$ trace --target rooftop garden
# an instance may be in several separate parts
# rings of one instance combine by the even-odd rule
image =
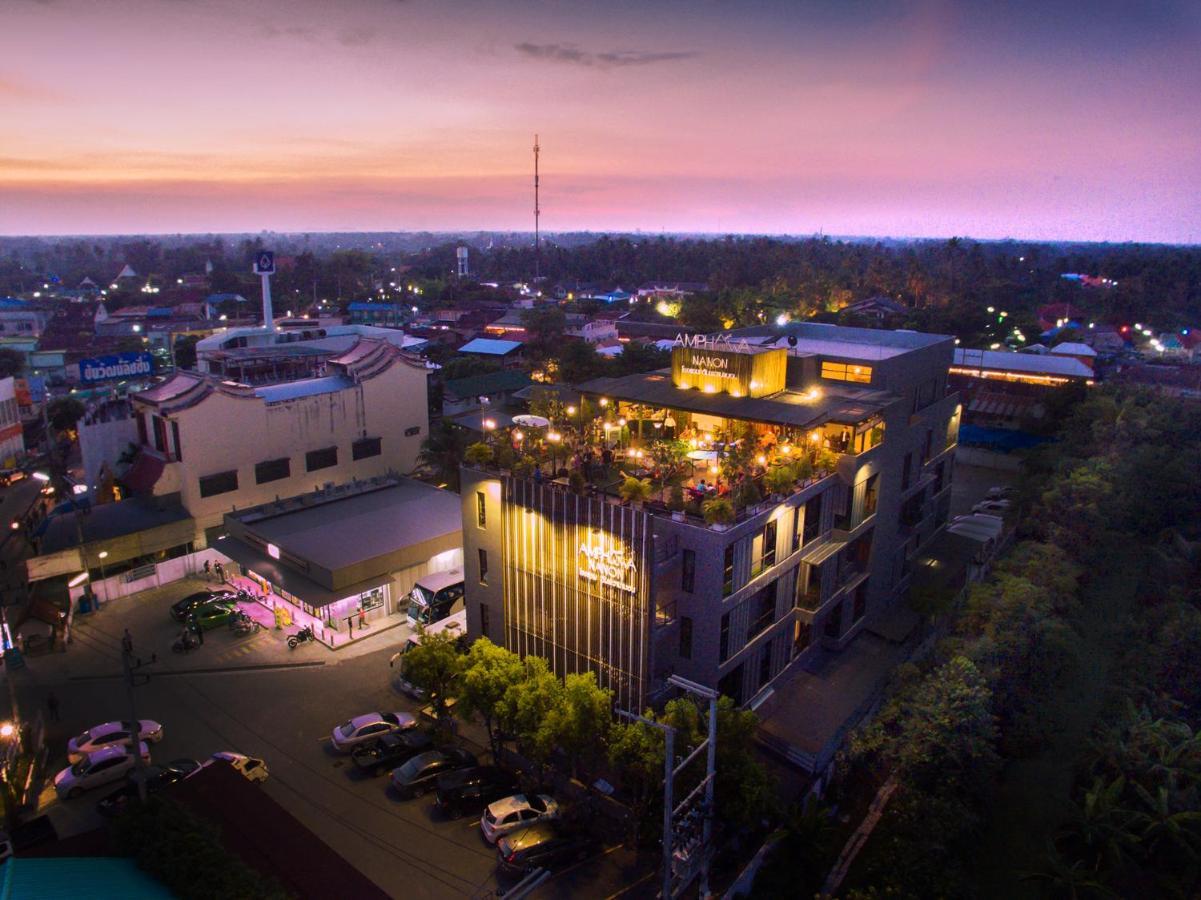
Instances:
[[[539,392],[531,401],[529,415],[515,417],[514,425],[500,428],[494,420],[484,420],[484,439],[467,447],[463,457],[470,466],[501,469],[540,482],[549,482],[583,495],[603,496],[614,502],[641,507],[649,511],[722,528],[757,512],[760,504],[800,490],[833,472],[841,452],[851,450],[845,426],[829,426],[805,432],[778,426],[722,419],[670,409],[658,409],[597,397],[566,403],[550,392]]]

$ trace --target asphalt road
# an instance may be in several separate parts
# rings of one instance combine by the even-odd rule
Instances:
[[[430,798],[401,802],[387,788],[387,777],[359,779],[347,759],[327,748],[330,729],[353,715],[375,709],[416,711],[414,705],[391,687],[388,663],[391,646],[343,660],[319,647],[309,657],[326,665],[306,668],[245,669],[205,673],[170,672],[186,658],[177,655],[144,669],[151,679],[136,689],[137,715],[164,723],[164,741],[151,747],[154,759],[203,758],[218,750],[233,750],[265,758],[271,774],[263,789],[391,895],[409,897],[459,897],[488,894],[494,887],[495,851],[480,837],[477,820],[444,820],[434,813]],[[128,703],[120,672],[120,620],[110,618],[82,623],[69,654],[31,658],[28,677],[16,675],[24,709],[43,705],[50,689],[59,697],[61,722],[49,725],[48,740],[54,752],[52,768],[64,767],[66,739],[97,723],[128,716]],[[80,831],[99,823],[93,805],[109,788],[99,788],[75,800],[58,802],[51,792],[42,799],[60,830]],[[234,637],[222,630],[210,634],[205,647],[185,659],[198,666],[216,642]],[[138,608],[139,615],[165,621],[169,599],[162,599],[158,609]],[[278,641],[278,636],[262,633],[259,640]]]

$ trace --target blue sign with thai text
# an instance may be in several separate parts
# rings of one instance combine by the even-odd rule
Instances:
[[[80,381],[87,384],[119,379],[143,377],[154,373],[154,359],[150,352],[130,352],[83,359],[79,362]]]

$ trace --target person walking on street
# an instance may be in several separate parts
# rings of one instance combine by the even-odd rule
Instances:
[[[127,627],[124,631],[122,638],[122,649],[124,653],[132,655],[133,651],[133,645],[131,633]]]
[[[47,707],[49,712],[50,720],[55,722],[59,722],[59,701],[55,693],[51,691],[46,700]]]
[[[362,630],[366,629],[367,623],[365,610],[361,605],[358,610],[358,619],[359,629]]]
[[[206,581],[211,581],[212,571],[212,564],[210,560],[206,559],[203,566],[204,576]]]
[[[214,566],[216,575],[220,583],[224,584],[226,580],[225,571],[223,566],[219,561]]]

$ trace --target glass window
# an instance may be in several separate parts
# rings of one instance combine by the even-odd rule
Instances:
[[[692,619],[689,617],[681,617],[680,624],[679,647],[679,656],[683,659],[690,660],[692,649]]]
[[[901,489],[906,490],[910,486],[911,478],[913,456],[912,452],[904,454],[903,467],[901,483]]]
[[[737,703],[742,703],[743,685],[743,665],[741,664],[719,680],[718,687],[718,693],[731,697]]]
[[[800,548],[802,536],[801,528],[802,526],[802,508],[798,506],[794,508],[793,519],[791,548],[792,552],[796,551]]]
[[[357,460],[381,455],[382,451],[382,440],[378,437],[372,438],[363,438],[355,441],[352,445],[352,460]]]
[[[488,605],[482,603],[479,605],[481,621],[481,629],[482,633],[486,638],[489,634],[490,630],[490,611]]]
[[[821,364],[821,375],[822,379],[867,384],[871,383],[872,368],[868,366],[828,361],[823,360]]]
[[[175,459],[182,462],[182,452],[179,426],[178,421],[172,420],[171,424]]]
[[[695,551],[690,549],[685,549],[682,551],[681,574],[681,589],[686,592],[691,593],[694,591],[695,581]]]
[[[730,614],[726,613],[721,619],[719,646],[719,661],[725,662],[729,655],[729,636]]]
[[[256,484],[262,484],[290,477],[290,458],[285,457],[279,459],[264,461],[256,464],[255,468]]]
[[[775,617],[775,603],[776,585],[774,582],[759,591],[748,602],[748,627],[747,638],[748,642],[757,636],[773,624]]]
[[[807,544],[818,537],[821,532],[822,494],[811,499],[805,504],[803,534],[803,543]]]
[[[879,474],[877,473],[868,478],[865,486],[863,516],[865,518],[875,514],[878,505],[879,483]]]
[[[199,492],[201,497],[208,497],[238,490],[238,475],[236,470],[227,471],[199,478]]]
[[[794,636],[793,640],[794,650],[794,656],[804,651],[810,645],[812,628],[811,623],[797,620],[794,627]]]
[[[337,446],[306,452],[306,469],[310,472],[337,465]]]
[[[842,633],[842,625],[844,601],[832,609],[826,619],[824,625],[824,632],[827,637],[836,639],[840,637]]]
[[[867,588],[868,582],[864,580],[857,588],[855,592],[853,609],[852,622],[858,622],[865,615],[867,604]]]
[[[771,679],[771,645],[770,643],[763,647],[760,658],[759,677],[758,687],[762,689]]]
[[[482,548],[478,548],[479,568],[479,580],[481,584],[487,584],[488,562],[487,551]]]
[[[486,527],[486,501],[485,494],[480,491],[476,491],[477,526],[481,528]]]
[[[727,596],[733,592],[734,576],[734,545],[731,544],[726,547],[724,552],[723,573],[723,596]]]
[[[777,534],[777,521],[773,519],[766,524],[763,533],[763,568],[765,569],[774,565],[776,560]]]

